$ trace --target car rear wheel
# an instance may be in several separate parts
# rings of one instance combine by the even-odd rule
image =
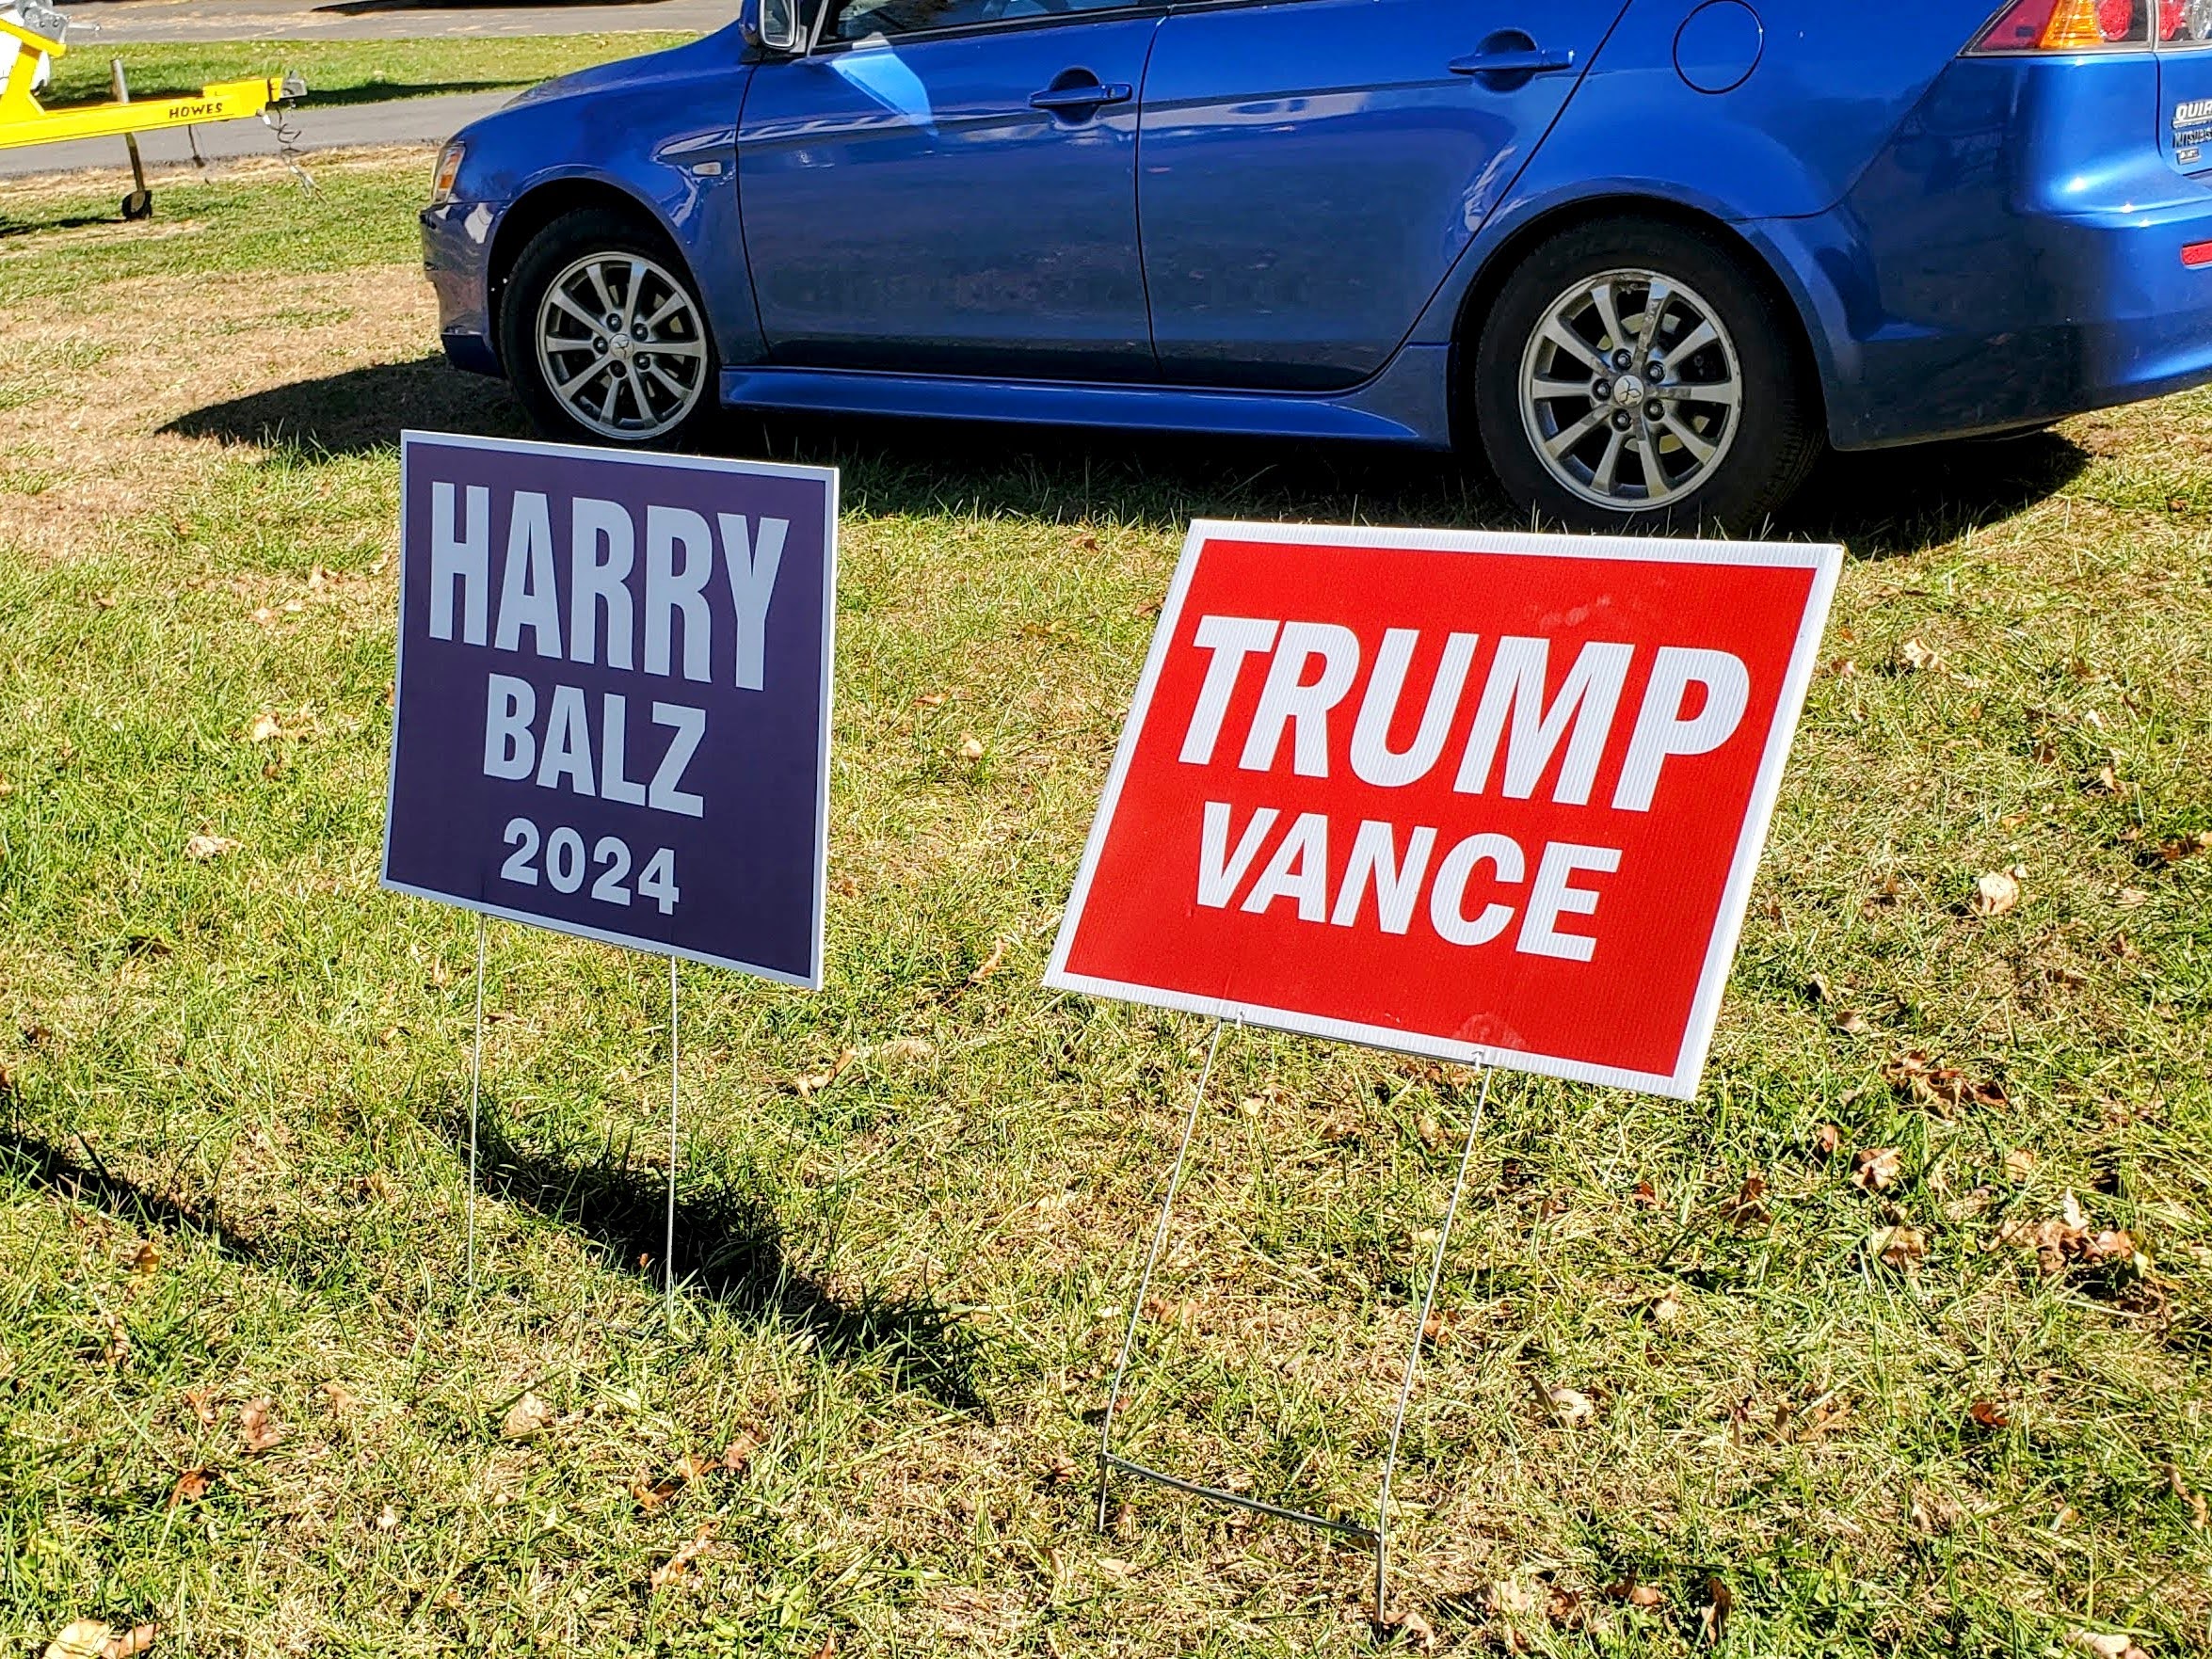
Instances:
[[[1799,487],[1820,450],[1784,304],[1727,253],[1680,227],[1655,221],[1614,220],[1582,226],[1556,236],[1520,263],[1499,292],[1478,344],[1474,393],[1483,447],[1502,485],[1519,506],[1578,530],[1635,534],[1700,527],[1734,534],[1756,531]]]
[[[701,301],[673,251],[651,231],[620,215],[590,210],[557,220],[530,241],[513,269],[501,308],[501,350],[511,382],[539,432],[553,439],[633,446],[674,445],[693,437],[716,407],[717,362]]]

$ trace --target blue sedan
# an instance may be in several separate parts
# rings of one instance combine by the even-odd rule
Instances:
[[[602,444],[681,444],[722,407],[1070,423],[1113,428],[1379,440],[1481,455],[1523,510],[1579,528],[1756,527],[1787,501],[1819,454],[2011,432],[2212,381],[2212,0],[745,0],[732,27],[681,47],[551,82],[459,135],[441,155],[423,232],[452,361],[505,377],[547,434]]]

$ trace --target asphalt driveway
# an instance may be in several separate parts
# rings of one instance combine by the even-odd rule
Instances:
[[[304,150],[404,144],[438,144],[473,120],[502,106],[515,95],[510,89],[492,92],[422,98],[381,104],[313,107],[291,112],[289,119]],[[0,177],[17,177],[100,168],[117,169],[119,193],[127,181],[127,155],[122,138],[109,136],[0,151]],[[277,154],[277,136],[263,122],[248,120],[194,128],[200,155],[212,162]],[[140,150],[150,170],[191,165],[193,150],[185,129],[166,129],[140,135]],[[149,180],[158,193],[159,178]]]

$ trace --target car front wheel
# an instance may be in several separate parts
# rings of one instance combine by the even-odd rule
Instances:
[[[1503,487],[1523,509],[1579,530],[1634,534],[1703,528],[1731,534],[1755,533],[1799,488],[1819,450],[1784,305],[1723,249],[1680,227],[1659,222],[1610,221],[1578,227],[1539,247],[1508,278],[1486,322],[1477,353],[1474,393],[1484,450]]]
[[[501,310],[501,353],[511,382],[537,429],[549,438],[631,446],[666,445],[690,439],[715,408],[717,363],[701,302],[675,255],[657,235],[624,215],[591,210],[557,220],[527,244],[509,279]]]

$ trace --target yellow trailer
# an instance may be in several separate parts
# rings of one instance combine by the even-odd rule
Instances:
[[[0,17],[0,37],[11,37],[21,45],[0,88],[0,149],[77,139],[121,136],[129,144],[136,188],[123,200],[125,217],[147,217],[152,202],[134,139],[136,133],[251,118],[302,95],[307,88],[297,76],[267,77],[209,85],[198,92],[131,102],[118,62],[115,73],[116,99],[108,103],[49,110],[41,105],[32,91],[40,55],[61,57],[67,49],[61,41]]]

